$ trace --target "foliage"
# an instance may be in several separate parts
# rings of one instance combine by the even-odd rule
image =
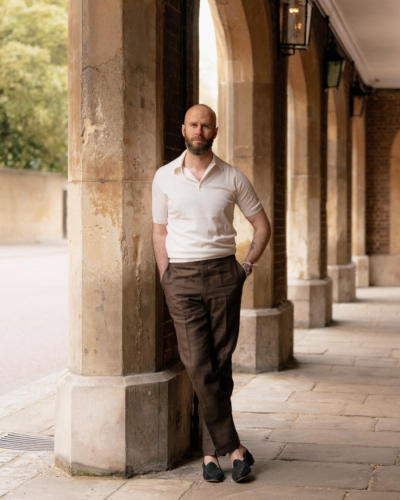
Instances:
[[[45,170],[66,171],[67,157],[67,0],[0,0],[0,166]]]

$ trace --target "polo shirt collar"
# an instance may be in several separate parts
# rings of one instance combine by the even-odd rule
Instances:
[[[183,176],[183,164],[185,156],[187,152],[187,148],[183,153],[172,162],[173,172],[175,174],[179,174],[180,172]],[[207,168],[203,177],[202,182],[205,178],[214,167],[218,165],[218,158],[213,152],[213,156],[211,161]]]

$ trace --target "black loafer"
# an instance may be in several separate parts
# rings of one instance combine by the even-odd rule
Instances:
[[[254,458],[250,452],[246,449],[246,450],[243,457],[243,461],[247,463],[250,466],[252,466],[255,462]]]
[[[216,463],[211,462],[206,465],[205,466],[204,461],[202,465],[203,471],[203,477],[206,481],[213,482],[220,482],[224,480],[224,473],[220,467],[215,464]]]
[[[249,464],[244,460],[241,460],[237,459],[233,461],[232,478],[235,482],[239,482],[243,480],[251,473],[251,469]]]

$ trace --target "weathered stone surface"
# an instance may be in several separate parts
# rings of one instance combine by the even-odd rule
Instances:
[[[111,500],[139,500],[175,500],[182,497],[185,493],[192,486],[192,482],[174,479],[151,479],[151,489],[149,489],[149,479],[134,478],[128,481],[119,489],[108,497]]]
[[[295,500],[343,500],[344,490],[306,487],[287,486],[282,484],[276,485],[267,484],[263,480],[262,484],[258,479],[255,481],[241,484],[239,490],[237,484],[225,481],[223,485],[205,484],[203,483],[198,485],[187,493],[184,498],[190,500],[202,500],[208,496],[212,496],[218,498],[240,499],[247,498],[254,500]]]
[[[290,427],[297,429],[348,429],[373,431],[377,420],[373,418],[363,417],[325,415],[299,415],[295,422],[290,423]]]
[[[389,466],[383,467],[377,469],[374,474],[371,489],[374,491],[393,491],[400,492],[400,488],[399,475],[400,470],[399,466]]]
[[[82,500],[83,498],[89,500],[105,500],[111,494],[122,486],[125,481],[120,479],[81,478],[74,480],[64,477],[39,477],[22,485],[14,491],[10,492],[6,497],[15,500],[25,500],[29,498],[29,500],[53,500],[56,498],[59,500]]]
[[[400,493],[389,492],[357,491],[350,491],[347,496],[345,500],[400,500]]]
[[[400,432],[400,418],[379,418],[375,427],[375,431],[389,431]]]
[[[356,288],[368,287],[370,280],[369,260],[369,256],[365,255],[357,255],[352,257],[352,260],[356,267]]]
[[[355,299],[356,295],[355,280],[356,282],[355,273],[355,264],[351,263],[350,264],[334,265],[328,265],[328,274],[332,281],[332,298],[334,302],[350,302]]]
[[[283,414],[275,413],[271,414],[263,413],[239,412],[234,412],[234,418],[235,424],[238,429],[257,428],[265,428],[269,429],[290,427],[293,423],[297,416],[293,414]]]
[[[6,417],[0,418],[0,431],[27,433],[38,434],[51,426],[54,421],[55,405],[55,399],[53,395],[40,401],[32,405],[22,409]]]
[[[371,472],[371,467],[367,465],[309,462],[274,460],[265,465],[256,463],[252,469],[258,481],[265,481],[270,484],[277,484],[301,486],[313,486],[339,488],[349,488],[362,489],[367,487],[368,482]]]
[[[398,448],[389,448],[360,446],[340,445],[332,444],[326,445],[301,443],[303,444],[288,444],[279,456],[279,460],[302,460],[318,462],[358,463],[385,465],[394,465],[398,452]]]
[[[60,384],[57,402],[57,422],[55,447],[56,465],[73,473],[92,473],[101,475],[115,473],[137,473],[168,468],[188,450],[190,443],[190,428],[192,392],[191,386],[186,374],[180,367],[173,370],[154,373],[133,375],[125,377],[85,377],[67,374]],[[101,439],[94,439],[91,433],[94,420]]]
[[[277,429],[272,431],[271,435],[269,439],[272,441],[299,443],[332,444],[346,444],[350,445],[388,447],[398,448],[400,445],[400,434],[393,432],[376,432],[352,430],[346,430],[294,429],[287,429],[283,430]]]
[[[285,366],[293,355],[293,305],[288,301],[287,303],[277,308],[263,309],[241,309],[241,322],[239,338],[237,346],[233,356],[233,366],[235,370],[257,373],[261,371],[270,370],[276,370]]]
[[[332,299],[331,282],[330,278],[318,280],[290,280],[288,287],[288,299],[294,303],[294,326],[300,328],[315,328],[325,326],[331,321],[332,315]]]

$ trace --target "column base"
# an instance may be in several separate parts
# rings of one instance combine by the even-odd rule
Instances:
[[[239,338],[237,346],[233,356],[233,370],[238,371],[252,373],[256,373],[264,371],[270,371],[282,369],[293,357],[293,305],[289,302],[275,308],[251,309],[241,309],[241,321]]]
[[[352,257],[352,260],[356,267],[356,288],[368,287],[370,283],[369,272],[369,255],[357,255]]]
[[[354,263],[342,265],[328,265],[328,274],[332,281],[332,296],[333,302],[341,303],[346,302],[350,302],[354,300],[356,296],[355,289],[355,272],[356,268]]]
[[[371,286],[400,286],[400,254],[372,254],[370,257],[370,282]]]
[[[328,277],[320,280],[290,280],[288,284],[288,297],[294,304],[294,326],[298,328],[316,328],[325,326],[329,324],[332,318],[332,280]]]
[[[168,469],[190,449],[191,418],[193,394],[191,384],[182,366],[180,366],[166,371],[125,376],[81,376],[68,372],[59,383],[56,406],[55,465],[73,475],[107,475],[116,474],[130,477],[135,474]]]

